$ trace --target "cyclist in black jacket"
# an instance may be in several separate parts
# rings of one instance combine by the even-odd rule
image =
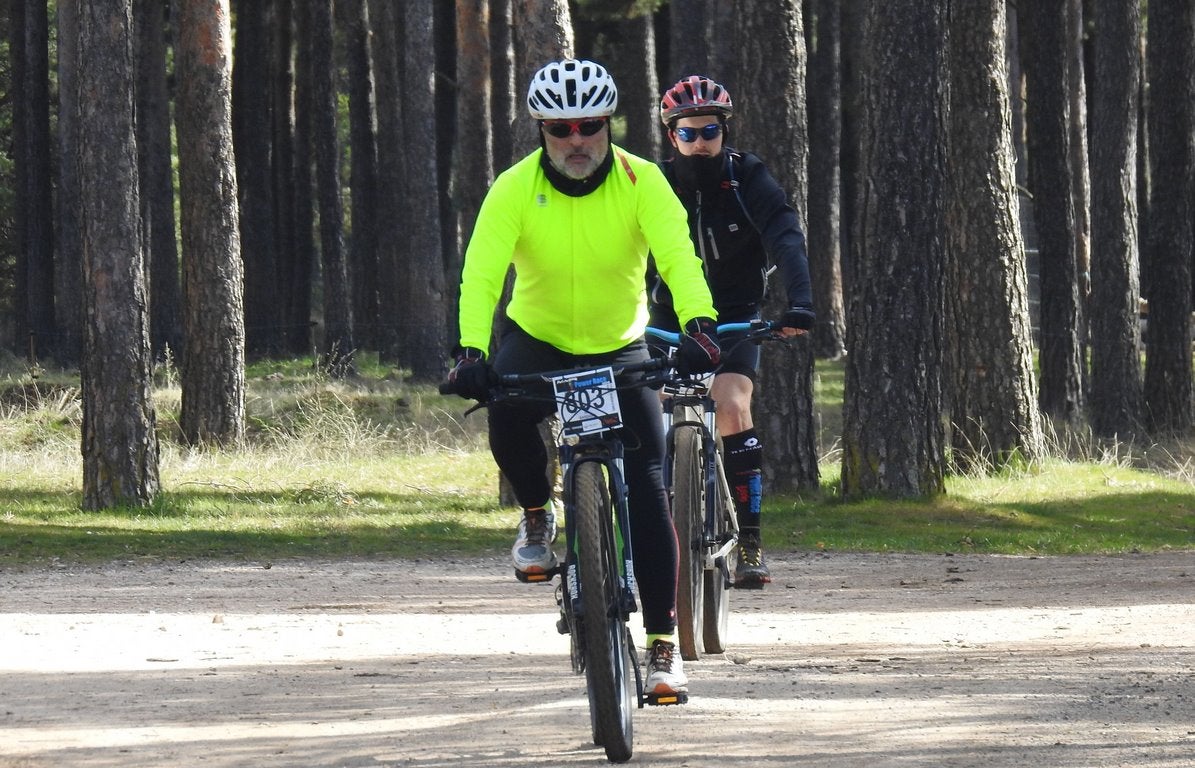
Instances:
[[[675,156],[662,164],[663,172],[687,210],[691,237],[703,262],[720,324],[759,319],[771,263],[778,265],[789,305],[780,322],[786,337],[806,333],[814,323],[806,244],[796,211],[787,203],[786,194],[756,155],[727,147],[727,121],[733,114],[732,100],[724,87],[704,76],[692,75],[679,81],[663,95],[660,110]],[[757,344],[735,344],[734,334],[722,335],[722,363],[713,382],[712,394],[717,403],[717,423],[723,442],[725,467],[735,498],[741,537],[735,566],[736,582],[742,586],[761,587],[772,580],[762,554],[760,528],[763,447],[752,423],[751,400],[760,357]],[[649,269],[648,280],[652,326],[678,329],[667,287],[657,273]]]

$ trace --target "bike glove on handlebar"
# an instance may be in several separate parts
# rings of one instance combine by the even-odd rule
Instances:
[[[488,402],[490,395],[490,387],[494,382],[494,378],[481,350],[469,347],[459,348],[454,355],[455,365],[448,375],[446,386],[442,387],[442,391],[456,394],[463,398],[476,400],[480,402]]]
[[[814,326],[816,317],[812,309],[806,306],[796,306],[788,309],[784,314],[779,325],[784,328],[792,328],[809,331]]]
[[[710,372],[716,369],[720,362],[721,351],[718,343],[717,326],[711,318],[696,318],[686,323],[685,328],[677,354],[677,371],[682,375]]]

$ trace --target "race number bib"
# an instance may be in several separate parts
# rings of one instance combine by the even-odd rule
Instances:
[[[562,424],[563,434],[567,436],[577,436],[615,429],[622,425],[620,406],[612,367],[606,367],[587,371],[572,373],[552,379],[557,405],[557,411]]]

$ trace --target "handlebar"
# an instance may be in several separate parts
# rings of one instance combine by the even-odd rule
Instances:
[[[565,370],[532,373],[495,375],[491,380],[491,400],[500,399],[503,395],[518,396],[520,387],[545,383],[556,377],[593,368],[589,365]],[[635,385],[666,383],[675,377],[676,359],[674,355],[656,356],[644,361],[614,367],[615,376],[630,373],[655,373]],[[755,320],[747,322],[729,323],[717,325],[718,334],[745,332],[745,336],[739,342],[756,342],[771,339],[783,340],[777,323],[766,320]],[[674,345],[680,345],[682,334],[648,326],[645,330],[645,336]],[[457,394],[455,387],[446,381],[439,384],[438,392],[444,395]],[[480,403],[468,412],[484,404]]]
[[[586,365],[567,369],[540,372],[493,375],[490,388],[493,395],[518,394],[519,388],[529,385],[543,384],[561,376],[593,369],[595,365]],[[635,382],[635,387],[666,380],[672,376],[671,372],[677,362],[672,355],[665,357],[653,357],[642,361],[610,366],[616,377],[624,374],[635,373],[659,374],[654,376],[650,375],[641,381]],[[449,382],[440,382],[438,392],[444,395],[457,394],[454,386]]]
[[[719,324],[716,328],[718,334],[742,332],[746,332],[746,337],[741,341],[752,341],[778,337],[779,327],[776,323],[766,320],[755,320],[747,322],[743,322]],[[675,345],[679,345],[682,337],[681,333],[669,331],[650,326],[645,329],[646,335],[655,339]]]

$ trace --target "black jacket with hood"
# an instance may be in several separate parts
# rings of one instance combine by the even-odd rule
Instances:
[[[789,307],[813,309],[805,237],[795,211],[787,202],[786,194],[757,155],[725,147],[719,157],[697,159],[680,157],[661,163],[662,170],[688,212],[691,237],[701,258],[720,322],[741,320],[758,313],[767,288],[767,272],[773,264],[779,267]],[[649,269],[648,286],[653,325],[676,328],[676,321],[671,309],[671,295],[655,269]]]

